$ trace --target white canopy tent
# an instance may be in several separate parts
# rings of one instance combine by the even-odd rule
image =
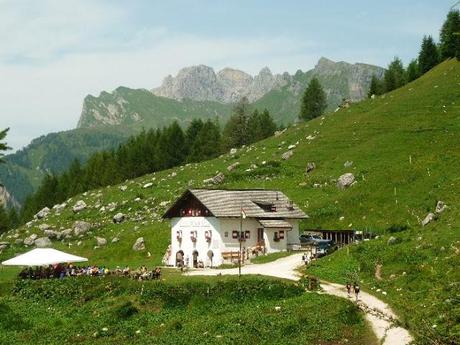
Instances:
[[[70,254],[50,248],[37,248],[8,260],[2,262],[2,265],[9,266],[41,266],[57,264],[62,263],[79,262],[83,262],[88,261],[88,259]]]

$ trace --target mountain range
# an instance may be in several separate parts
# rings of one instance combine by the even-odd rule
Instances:
[[[45,173],[59,173],[65,170],[75,158],[84,161],[95,151],[113,148],[143,128],[158,128],[176,121],[185,126],[195,118],[217,118],[222,125],[231,115],[233,105],[242,97],[247,97],[253,108],[267,108],[277,123],[285,125],[297,121],[301,95],[311,79],[317,76],[327,94],[328,110],[334,110],[344,98],[358,101],[366,97],[372,75],[382,78],[384,72],[383,68],[361,63],[351,64],[344,62],[335,62],[322,57],[313,69],[305,72],[299,70],[293,75],[288,73],[274,74],[265,66],[255,77],[238,69],[225,68],[216,73],[211,67],[201,65],[182,68],[175,77],[167,75],[161,86],[150,90],[119,87],[112,92],[102,91],[99,96],[87,95],[84,100],[81,114],[76,129],[57,133],[52,133],[35,139],[26,147],[13,154],[6,156],[7,164],[0,167],[0,181],[6,188],[10,196],[10,203],[21,204],[29,194],[36,190]]]

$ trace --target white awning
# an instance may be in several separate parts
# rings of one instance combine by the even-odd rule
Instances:
[[[259,223],[265,228],[281,228],[288,229],[292,228],[292,225],[288,222],[284,220],[263,219],[258,219]]]
[[[50,248],[38,248],[30,251],[24,254],[15,257],[6,261],[2,262],[2,265],[9,266],[40,266],[56,264],[62,263],[79,262],[83,262],[88,261],[88,259],[70,254]]]

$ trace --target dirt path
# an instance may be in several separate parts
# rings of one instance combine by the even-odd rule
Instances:
[[[401,327],[395,326],[394,322],[397,318],[389,306],[384,302],[372,295],[362,292],[359,299],[358,304],[363,311],[374,332],[382,345],[408,345],[412,340],[412,338],[407,330]],[[250,264],[242,267],[242,274],[257,274],[282,278],[297,281],[301,277],[297,270],[298,267],[302,265],[301,258],[302,254],[295,254],[266,264]],[[324,293],[344,298],[348,298],[345,286],[337,284],[325,282],[321,282]],[[213,275],[238,275],[238,269],[204,269],[202,270],[197,270],[186,273],[188,275]]]

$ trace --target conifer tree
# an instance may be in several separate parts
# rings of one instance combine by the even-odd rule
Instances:
[[[6,142],[2,142],[5,138],[9,130],[9,128],[6,129],[0,132],[0,163],[4,163],[4,160],[2,159],[4,155],[3,151],[4,152],[10,149],[7,145],[7,143]]]
[[[460,58],[460,10],[451,10],[448,14],[446,19],[441,29],[440,36],[440,56],[441,60],[455,57]]]
[[[326,95],[318,79],[313,77],[309,84],[304,92],[301,102],[301,107],[299,117],[305,120],[310,120],[319,116],[323,114],[327,106],[326,99]]]
[[[220,129],[218,123],[211,121],[213,120],[208,119],[203,125],[196,137],[191,148],[190,155],[187,161],[197,162],[213,158],[217,156],[221,153],[221,136]]]
[[[384,86],[385,92],[389,92],[402,86],[406,83],[405,78],[405,71],[401,60],[396,56],[393,61],[389,64],[388,68],[385,72],[384,77]]]
[[[224,148],[229,149],[235,147],[240,147],[249,143],[248,119],[249,107],[249,103],[247,98],[243,97],[236,105],[233,110],[233,113],[224,128],[223,137],[224,135]]]
[[[371,79],[370,87],[368,92],[368,96],[369,98],[373,96],[371,95],[381,95],[383,92],[383,85],[381,80],[376,77],[378,76],[374,75],[373,75]]]
[[[413,59],[408,65],[406,71],[406,76],[407,82],[410,82],[416,79],[420,76],[419,67],[417,59]]]
[[[419,54],[418,59],[419,70],[422,75],[427,72],[439,63],[439,56],[438,49],[432,37],[430,36],[424,36]]]
[[[1,234],[9,230],[10,226],[10,220],[7,212],[4,206],[5,205],[0,205],[0,234]]]

